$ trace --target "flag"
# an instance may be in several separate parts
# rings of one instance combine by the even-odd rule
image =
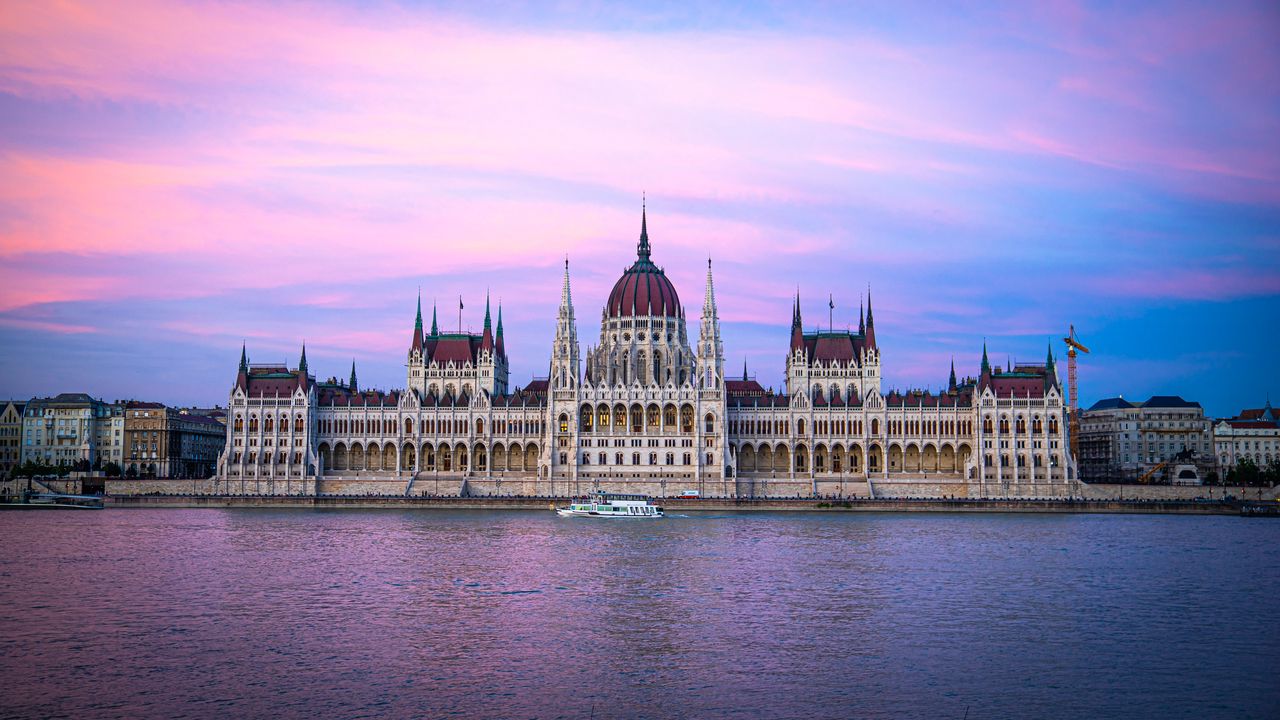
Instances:
[[[461,295],[459,298],[459,308],[460,310],[464,309],[464,306],[463,301]]]
[[[834,306],[833,295],[829,295],[829,308],[834,310]]]

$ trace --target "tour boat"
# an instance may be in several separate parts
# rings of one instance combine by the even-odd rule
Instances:
[[[652,504],[648,496],[604,493],[600,492],[583,499],[574,500],[568,507],[557,508],[556,512],[561,516],[570,517],[617,517],[640,518],[663,518],[663,509]]]

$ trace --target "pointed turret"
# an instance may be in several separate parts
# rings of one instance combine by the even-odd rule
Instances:
[[[986,341],[984,339],[983,348],[983,352],[980,369],[980,378],[985,378],[991,374],[991,366],[988,357]]]
[[[1050,388],[1058,385],[1056,370],[1056,364],[1052,350],[1052,342],[1049,341],[1046,360],[1045,387],[1046,393]]]
[[[797,290],[793,312],[793,317],[791,331],[791,350],[794,351],[803,347],[803,331],[799,297]]]
[[[576,333],[576,324],[571,295],[568,257],[566,257],[562,285],[562,297],[557,316],[557,322],[551,361],[550,375],[553,388],[577,388],[580,378],[579,348]]]
[[[486,301],[482,340],[479,350],[492,352],[494,349],[494,342],[491,321],[489,293],[486,291]]]
[[[349,382],[349,387],[352,392],[358,392],[358,386],[355,361],[353,357]]]
[[[948,391],[954,391],[957,389],[957,381],[954,364],[954,357],[952,357],[951,361]]]
[[[439,333],[437,319],[437,308],[433,300],[432,322],[431,325],[430,336],[434,338],[439,336]]]
[[[642,196],[642,227],[637,250],[637,259],[638,263],[651,263],[650,256],[651,252],[647,230],[647,222],[646,201]]]
[[[876,348],[876,344],[872,305],[870,289],[868,292],[866,308],[866,326],[865,330],[866,344],[866,348]]]
[[[417,308],[416,312],[415,325],[410,352],[416,349],[421,349],[423,342],[423,322],[421,306],[421,294],[419,290],[417,301]]]
[[[305,341],[302,346],[301,355],[298,368],[298,386],[305,391],[308,385],[308,371],[305,347]]]
[[[865,313],[865,309],[864,304],[860,299],[859,320],[859,334],[865,336],[866,329],[864,311]]]
[[[496,353],[500,356],[505,357],[505,348],[503,334],[502,307],[500,302],[498,313],[495,339]]]
[[[745,382],[749,379],[748,377],[747,362],[744,356],[743,375],[743,381]]]
[[[697,372],[703,387],[716,387],[725,376],[723,354],[712,270],[712,260],[708,258],[706,281],[700,329],[700,338],[697,353]]]
[[[247,389],[248,371],[248,364],[246,346],[242,342],[242,352],[239,365],[237,377],[237,387],[242,389]]]

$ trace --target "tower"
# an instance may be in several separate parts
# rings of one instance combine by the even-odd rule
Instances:
[[[706,282],[699,343],[697,354],[697,372],[700,387],[705,389],[719,387],[724,377],[724,357],[714,291],[711,261],[709,257],[707,268]]]
[[[579,381],[579,350],[576,332],[576,325],[570,287],[569,264],[566,258],[562,289],[562,297],[557,316],[556,334],[553,343],[553,350],[551,362],[551,383],[553,388],[558,389],[577,388]]]

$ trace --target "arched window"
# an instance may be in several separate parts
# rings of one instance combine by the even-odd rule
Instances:
[[[301,414],[298,414],[295,419],[294,428],[295,433],[299,433],[303,432],[305,427],[303,417]]]
[[[256,415],[251,415],[249,423],[249,432],[253,433],[258,431],[258,419]]]
[[[243,420],[242,416],[237,415],[234,420],[234,431],[238,433],[243,431]]]
[[[800,435],[805,435],[806,421],[802,418],[797,421],[797,433]]]
[[[475,431],[476,435],[484,435],[484,430],[485,424],[483,418],[477,418],[475,422]]]
[[[405,435],[412,435],[414,426],[412,418],[405,418],[404,425],[404,431]]]
[[[880,435],[879,422],[877,418],[873,418],[871,422],[871,435]]]
[[[559,433],[568,433],[568,418],[567,414],[563,413],[559,415]]]
[[[709,413],[704,417],[705,427],[705,432],[709,434],[714,432],[714,425],[715,419],[713,414]]]

